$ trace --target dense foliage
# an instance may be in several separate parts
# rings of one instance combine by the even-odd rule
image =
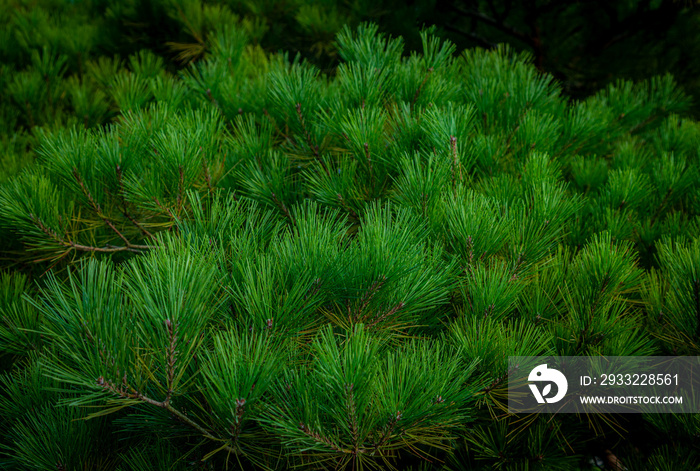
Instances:
[[[432,469],[582,469],[596,456],[618,459],[631,469],[694,469],[700,464],[698,415],[610,416],[515,416],[505,411],[508,355],[699,355],[700,345],[700,125],[685,116],[692,103],[668,75],[639,83],[618,81],[586,100],[569,102],[557,81],[534,68],[531,56],[505,47],[463,51],[428,30],[421,33],[422,52],[405,54],[403,40],[380,34],[374,25],[342,29],[336,40],[341,63],[331,75],[298,58],[265,52],[256,42],[254,24],[206,7],[202,16],[184,14],[182,21],[208,23],[198,60],[177,73],[150,49],[119,59],[82,60],[75,50],[36,49],[25,71],[5,76],[14,101],[2,107],[14,130],[3,157],[5,180],[0,186],[0,247],[7,266],[0,279],[0,345],[5,373],[0,377],[1,465],[9,469],[112,469],[116,470],[261,468]],[[93,28],[79,19],[67,28]],[[51,22],[37,12],[36,23]]]
[[[407,51],[421,51],[422,41],[419,32],[423,26],[433,26],[437,34],[452,41],[459,51],[477,46],[492,49],[502,42],[533,55],[535,67],[556,77],[565,94],[580,100],[621,78],[637,80],[671,72],[682,91],[695,96],[700,92],[700,44],[696,32],[700,26],[700,8],[691,0],[645,0],[566,2],[555,0],[531,0],[520,2],[508,0],[419,0],[404,2],[397,0],[329,0],[309,2],[305,0],[268,0],[261,2],[234,0],[123,0],[115,3],[103,0],[1,0],[0,11],[0,182],[32,160],[33,152],[27,150],[36,144],[30,130],[36,126],[58,127],[77,123],[90,127],[110,121],[122,107],[135,86],[121,72],[140,67],[134,60],[140,50],[156,61],[171,74],[210,53],[214,32],[232,24],[246,32],[250,43],[264,51],[291,51],[332,74],[341,59],[334,36],[347,24],[353,29],[363,21],[377,22],[381,31],[403,37]],[[700,116],[700,102],[690,105],[693,116]],[[155,83],[153,94],[162,89]]]

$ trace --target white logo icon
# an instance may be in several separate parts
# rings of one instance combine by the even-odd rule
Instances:
[[[567,392],[568,384],[566,377],[559,371],[555,369],[547,368],[547,364],[542,364],[532,369],[527,380],[535,382],[548,382],[556,384],[557,388],[557,393],[552,397],[547,397],[551,391],[551,384],[547,384],[544,388],[541,393],[536,384],[530,384],[529,386],[538,403],[555,403],[561,400]]]

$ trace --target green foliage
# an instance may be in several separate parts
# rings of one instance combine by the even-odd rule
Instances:
[[[56,400],[67,399],[68,395],[52,392],[60,383],[49,378],[40,363],[33,357],[23,368],[0,376],[0,381],[4,394],[0,400],[3,428],[6,432],[8,440],[2,442],[0,464],[5,469],[41,469],[46,470],[59,468],[68,469],[84,468],[91,469],[113,469],[116,456],[110,451],[109,438],[113,431],[108,421],[104,419],[85,421],[86,412],[81,409],[56,405]]]
[[[0,273],[0,313],[1,317],[0,330],[0,355],[26,355],[41,348],[42,340],[39,334],[39,330],[42,323],[42,318],[39,312],[30,305],[22,296],[33,291],[27,276],[17,273]]]
[[[436,344],[412,342],[393,352],[383,352],[383,343],[370,336],[360,323],[341,346],[330,328],[323,329],[312,345],[313,364],[301,370],[290,370],[275,392],[278,402],[270,410],[266,422],[279,434],[284,447],[308,466],[330,461],[330,466],[379,469],[390,465],[402,451],[427,458],[427,451],[418,451],[424,447],[445,448],[451,432],[462,427],[468,419],[465,408],[473,391],[463,386],[473,368],[462,364],[453,354]],[[425,384],[423,377],[432,378]]]
[[[10,467],[29,469],[190,469],[313,467],[317,469],[576,469],[594,440],[613,448],[610,436],[623,430],[616,418],[577,417],[554,420],[506,412],[507,357],[514,355],[612,355],[695,354],[700,344],[698,123],[684,117],[690,102],[668,76],[636,84],[620,81],[586,100],[568,103],[558,82],[534,69],[531,56],[506,47],[460,52],[429,29],[419,34],[421,53],[404,49],[404,40],[381,33],[376,25],[343,28],[336,38],[341,64],[333,75],[298,57],[267,53],[255,44],[266,29],[222,4],[129,1],[111,7],[104,21],[166,13],[163,26],[182,33],[168,45],[188,66],[178,74],[131,30],[139,47],[126,57],[83,57],[69,44],[13,59],[27,69],[8,81],[17,126],[34,130],[3,142],[12,163],[31,150],[36,161],[3,174],[0,186],[1,252],[9,271],[0,275],[0,350],[9,370],[1,381],[0,413],[9,433],[0,442]],[[697,461],[696,423],[644,418],[643,424],[660,439],[640,453],[621,448],[621,459],[651,467],[664,461],[673,446],[688,451],[687,462]],[[45,44],[30,34],[33,23],[50,38],[55,25],[42,8],[12,17],[13,30],[24,44]],[[324,8],[306,6],[296,13],[300,25],[323,36],[337,27]],[[323,18],[328,29],[313,28]]]

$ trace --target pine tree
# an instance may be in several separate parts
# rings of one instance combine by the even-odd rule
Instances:
[[[683,469],[698,465],[697,415],[666,417],[525,416],[507,413],[508,355],[697,355],[700,335],[699,123],[684,117],[691,103],[668,75],[639,83],[619,81],[584,101],[568,102],[558,82],[534,68],[531,56],[505,47],[456,53],[456,47],[428,30],[421,32],[422,52],[405,54],[403,40],[380,33],[376,24],[343,29],[336,38],[342,63],[333,76],[296,57],[267,53],[251,44],[250,32],[231,18],[208,32],[201,57],[175,76],[152,51],[83,64],[86,72],[69,80],[75,107],[89,120],[67,119],[47,100],[66,98],[51,85],[68,61],[50,50],[37,54],[26,80],[17,80],[17,102],[53,109],[21,118],[47,120],[35,132],[34,162],[0,186],[0,221],[3,256],[14,264],[0,278],[1,421],[7,433],[0,441],[7,469],[287,469],[574,469],[609,448],[625,463]],[[616,447],[634,419],[656,439],[635,451],[646,439],[631,436]],[[39,266],[41,275],[17,269]]]

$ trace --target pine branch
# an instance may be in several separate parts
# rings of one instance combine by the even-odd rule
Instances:
[[[206,93],[211,102],[216,108],[221,109],[219,104],[218,102],[213,96],[210,88],[207,88]]]
[[[386,281],[386,276],[382,275],[381,279],[376,281],[372,284],[370,288],[361,299],[359,308],[355,316],[351,316],[350,311],[350,304],[348,301],[348,314],[350,318],[355,317],[360,323],[367,319],[365,315],[363,318],[363,312],[369,305],[371,301],[377,293],[382,287]]]
[[[365,156],[368,166],[368,171],[370,179],[370,187],[373,187],[374,185],[373,171],[371,158],[370,153],[369,145],[366,141],[363,145]]]
[[[207,164],[206,159],[202,159],[202,164],[205,177],[205,181],[207,186],[208,191],[210,195],[214,193],[214,190],[212,186],[212,178]],[[201,151],[201,146],[200,149]]]
[[[140,251],[148,249],[152,249],[154,247],[146,246],[132,246],[128,247],[122,246],[115,246],[107,245],[104,247],[100,247],[88,246],[80,244],[75,243],[71,241],[63,244],[77,250],[86,252],[107,253],[123,252],[126,251],[136,253],[143,253]]]
[[[330,172],[325,163],[320,157],[319,149],[318,145],[314,144],[312,137],[306,125],[304,116],[302,112],[302,108],[301,103],[297,103],[296,106],[297,117],[300,124],[304,133],[307,143],[309,147],[312,151],[316,160],[320,163],[326,174],[330,176]]]
[[[295,226],[296,222],[294,218],[285,205],[282,201],[280,201],[276,194],[273,192],[271,195],[273,201],[286,217],[289,219],[293,226]]]
[[[152,200],[161,211],[168,214],[170,217],[174,225],[174,223],[179,219],[172,213],[171,209],[166,207],[161,203],[157,197],[153,197]]]
[[[174,386],[175,366],[176,358],[177,334],[176,332],[177,324],[174,325],[170,319],[166,319],[164,322],[168,332],[169,346],[166,357],[167,357],[167,391],[165,400],[163,401],[166,405],[169,404],[173,391]]]
[[[663,199],[662,201],[655,212],[650,220],[650,226],[654,225],[658,217],[661,213],[665,206],[669,198],[673,191],[673,187],[669,187],[669,188],[665,194]]]
[[[357,214],[346,202],[343,197],[340,193],[337,193],[337,196],[340,203],[343,208],[344,209],[350,213],[351,217],[352,217],[357,220],[359,220],[359,216]]]
[[[240,398],[235,401],[236,408],[235,409],[235,417],[236,421],[231,427],[231,434],[235,444],[238,440],[242,429],[243,416],[245,412],[246,399]]]
[[[27,102],[26,100],[25,105],[26,110],[28,117],[29,128],[34,128],[36,124],[34,118],[31,106],[28,100]]]
[[[127,203],[125,197],[124,198],[125,193],[123,181],[123,173],[120,165],[117,165],[116,168],[117,178],[119,186],[119,194],[122,204],[122,214],[138,229],[147,237],[152,238],[154,237],[151,233],[141,226],[141,224],[133,218],[130,214],[127,209]]]
[[[124,252],[125,251],[137,253],[141,253],[141,250],[150,249],[150,246],[112,246],[108,245],[104,247],[87,246],[70,241],[66,241],[43,223],[40,219],[32,214],[28,216],[40,230],[60,245],[72,249],[85,252],[106,253]]]
[[[401,411],[397,411],[395,415],[391,418],[384,428],[385,430],[381,438],[375,445],[371,454],[374,455],[378,451],[388,442],[392,435],[398,423],[403,417]]]
[[[99,205],[93,198],[90,192],[86,187],[83,180],[80,176],[78,170],[74,166],[73,170],[73,174],[83,193],[86,197],[91,207],[98,217],[100,217],[106,225],[116,233],[119,238],[123,240],[128,247],[130,244],[128,240],[114,225],[107,217],[103,215],[101,209]]]
[[[329,438],[323,436],[316,432],[313,432],[308,426],[301,422],[299,424],[299,430],[305,435],[311,438],[318,443],[326,445],[331,449],[336,452],[341,453],[351,453],[351,451],[345,449],[338,445]]]
[[[429,67],[421,83],[415,93],[411,103],[411,110],[413,110],[414,106],[418,99],[424,86],[428,80],[433,71],[433,67]]]
[[[377,324],[399,312],[405,306],[405,302],[400,302],[389,310],[375,319],[370,323],[366,327],[371,328],[377,325]]]
[[[151,247],[131,244],[129,240],[116,228],[110,219],[103,214],[99,204],[95,201],[90,192],[87,188],[76,167],[73,167],[73,174],[83,193],[88,200],[93,210],[96,214],[112,231],[116,233],[119,238],[123,240],[126,246],[125,249],[130,249],[141,250],[148,249]],[[73,247],[77,248],[80,247],[80,250],[86,250],[85,246],[78,246],[74,244]],[[106,251],[104,250],[98,250],[93,248],[92,251]]]
[[[167,410],[179,420],[183,423],[195,429],[205,437],[210,440],[218,442],[227,441],[217,437],[200,425],[172,406],[168,400],[161,401],[157,401],[146,396],[127,384],[125,374],[122,386],[116,386],[113,382],[106,380],[102,376],[97,379],[96,384],[108,391],[122,398],[129,399],[135,399],[147,404]],[[221,448],[232,454],[238,454],[237,450],[228,443]]]
[[[354,448],[354,454],[357,454],[359,447],[359,430],[357,420],[357,413],[353,391],[354,384],[346,384],[346,407],[348,415],[348,420]]]
[[[61,245],[65,245],[66,244],[62,237],[59,236],[56,232],[49,228],[43,223],[41,219],[37,217],[30,213],[29,217],[36,226],[46,235],[53,240]]]
[[[176,202],[177,206],[177,214],[179,215],[182,209],[182,205],[184,201],[184,170],[181,164],[178,167],[179,176],[178,183],[178,189]]]
[[[461,166],[458,167],[457,145],[455,136],[450,136],[450,147],[452,155],[452,166],[451,170],[452,176],[452,185],[455,198],[457,197],[456,180],[456,176],[457,170],[459,167],[459,176],[460,182],[462,181]]]

